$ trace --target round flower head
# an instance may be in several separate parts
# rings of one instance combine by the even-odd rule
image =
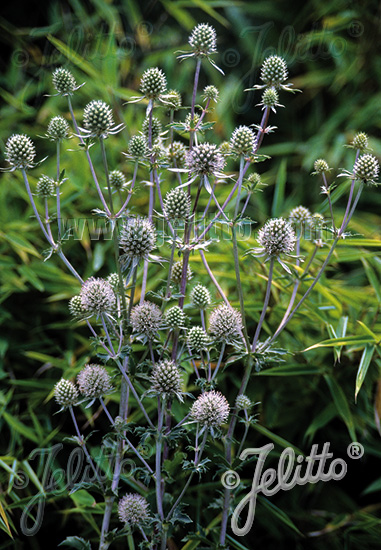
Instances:
[[[278,256],[283,253],[288,254],[294,250],[296,240],[296,236],[291,224],[287,222],[282,218],[276,218],[268,221],[258,234],[258,241],[264,249],[267,256]]]
[[[103,313],[112,313],[116,305],[116,299],[115,294],[110,284],[105,279],[90,277],[82,286],[80,294],[82,307],[87,314],[98,316]]]
[[[214,86],[213,85],[209,85],[204,88],[203,95],[206,101],[207,100],[216,102],[218,101],[219,93],[218,89]]]
[[[77,389],[73,382],[66,380],[62,378],[55,386],[54,391],[55,398],[58,404],[65,408],[74,405],[78,402],[79,394]]]
[[[177,111],[182,105],[182,101],[181,94],[176,90],[172,89],[167,92],[162,100],[165,99],[165,103],[169,106],[171,110]]]
[[[241,394],[237,396],[235,404],[237,409],[240,410],[247,410],[251,408],[252,407],[252,403],[250,399],[245,395],[243,394]]]
[[[123,259],[135,259],[137,260],[146,259],[151,251],[155,248],[156,238],[156,232],[152,223],[146,218],[129,218],[122,227],[119,240],[119,245],[125,258]]]
[[[368,137],[364,132],[360,132],[355,135],[355,136],[352,142],[352,146],[355,148],[360,149],[361,151],[365,150],[368,146]]]
[[[188,129],[195,128],[198,124],[200,120],[200,115],[196,113],[194,113],[193,119],[193,123],[191,113],[188,113],[185,118],[184,122],[186,129]]]
[[[263,105],[263,107],[267,107],[271,108],[275,113],[275,108],[276,106],[280,106],[279,101],[279,96],[277,91],[274,87],[270,87],[265,89],[262,96],[260,105]]]
[[[225,161],[218,149],[216,145],[205,142],[195,146],[187,153],[187,165],[192,172],[200,176],[214,174],[222,171],[225,165]]]
[[[292,222],[298,225],[302,224],[309,225],[311,222],[312,215],[310,211],[306,208],[303,206],[298,206],[290,211],[289,219],[292,224]]]
[[[86,316],[86,311],[83,307],[82,304],[82,300],[80,295],[79,295],[72,297],[69,303],[68,307],[70,312],[73,317],[77,318],[81,318],[85,316]]]
[[[146,499],[140,495],[136,493],[129,493],[124,496],[118,503],[118,513],[120,521],[130,526],[139,525],[149,519],[149,505]]]
[[[286,80],[288,75],[286,61],[281,57],[274,55],[266,58],[262,66],[260,78],[266,85],[278,87],[281,84]]]
[[[189,39],[189,43],[193,51],[196,56],[206,56],[212,53],[216,52],[216,32],[214,28],[208,24],[204,24],[202,23],[193,28],[192,32]]]
[[[84,110],[84,127],[92,137],[104,137],[109,133],[113,125],[113,117],[111,108],[106,103],[101,100],[94,100],[87,104]]]
[[[240,335],[243,327],[241,314],[236,310],[226,304],[222,304],[213,310],[210,316],[209,326],[209,330],[212,336],[217,340],[226,342]]]
[[[53,73],[52,78],[53,85],[59,94],[64,95],[71,95],[75,91],[76,87],[76,82],[71,72],[64,68],[62,67],[56,69]]]
[[[78,386],[80,391],[85,397],[92,398],[97,398],[112,391],[111,379],[105,368],[102,366],[94,364],[90,364],[85,366],[80,372],[77,377]]]
[[[146,98],[151,99],[155,99],[165,92],[167,87],[167,81],[165,75],[158,67],[147,69],[143,74],[141,80],[140,89]]]
[[[119,278],[118,273],[112,273],[107,277],[107,281],[113,289],[115,293],[116,292],[119,290]]]
[[[187,341],[189,346],[191,350],[198,352],[202,350],[206,347],[209,342],[208,336],[201,326],[195,326],[190,329],[187,336]]]
[[[162,317],[162,313],[159,307],[154,303],[147,301],[143,301],[142,303],[135,306],[131,309],[130,323],[134,332],[145,335],[151,340],[157,333],[161,325]]]
[[[200,395],[191,407],[191,416],[200,424],[207,427],[219,427],[227,421],[230,409],[227,399],[219,392],[212,390],[213,391],[206,392]]]
[[[211,302],[211,296],[209,291],[206,287],[201,284],[197,284],[192,290],[190,294],[191,303],[195,306],[201,309],[205,309]]]
[[[235,129],[232,135],[230,143],[230,147],[232,152],[238,155],[245,155],[249,154],[253,151],[255,143],[255,135],[253,131],[248,127],[242,125]]]
[[[153,140],[157,139],[160,135],[162,131],[162,127],[161,123],[158,118],[154,117],[152,117],[152,127],[151,131],[152,135],[152,140]],[[148,139],[149,133],[149,119],[150,118],[146,117],[143,123],[142,128],[143,133]]]
[[[252,189],[254,189],[259,185],[262,183],[261,177],[259,173],[253,172],[255,173],[250,174],[247,180],[247,181]]]
[[[327,162],[323,159],[317,159],[314,163],[314,169],[315,173],[324,173],[328,171],[329,171],[329,166]]]
[[[53,141],[60,141],[69,137],[69,133],[70,129],[68,122],[61,116],[54,116],[50,121],[48,125],[47,132],[48,137]]]
[[[224,156],[228,156],[232,153],[230,143],[229,141],[225,141],[221,143],[219,147],[219,152]]]
[[[109,175],[110,184],[116,189],[122,189],[126,184],[126,180],[125,176],[121,171],[117,170],[113,170]]]
[[[146,137],[140,134],[132,136],[132,137],[129,142],[128,149],[131,156],[138,158],[144,157],[146,155],[148,147],[147,141]]]
[[[5,149],[5,153],[8,163],[16,169],[25,169],[32,167],[34,158],[36,154],[35,148],[33,143],[29,137],[23,134],[13,134],[7,141]]]
[[[171,328],[176,328],[180,327],[184,325],[186,320],[186,316],[182,309],[178,306],[174,306],[172,307],[166,311],[165,316],[166,324]]]
[[[151,389],[155,392],[162,394],[166,394],[169,396],[176,394],[181,394],[181,375],[178,367],[174,361],[164,360],[159,362],[154,366],[151,378]]]
[[[188,219],[190,213],[191,203],[189,195],[180,188],[176,188],[168,192],[164,200],[164,212],[165,216],[169,219],[184,220]]]
[[[369,184],[374,184],[378,176],[379,172],[379,164],[377,160],[373,155],[369,154],[364,154],[357,160],[354,166],[354,171],[356,179],[361,180]]]
[[[168,149],[168,155],[171,166],[178,168],[184,167],[186,160],[186,149],[183,143],[179,141],[174,141]]]
[[[175,283],[179,283],[181,282],[183,267],[183,261],[181,260],[173,264],[171,275],[171,280]],[[186,280],[190,280],[193,276],[193,274],[190,268],[189,264],[188,263],[187,269]]]
[[[45,175],[44,175],[39,178],[36,188],[36,194],[42,198],[46,198],[54,194],[55,192],[55,187],[54,182],[52,179]]]

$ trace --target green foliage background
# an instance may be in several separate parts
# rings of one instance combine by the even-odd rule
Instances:
[[[320,193],[318,179],[310,175],[315,158],[325,157],[336,173],[353,165],[353,150],[343,148],[358,130],[368,132],[373,153],[380,157],[381,97],[381,60],[378,54],[380,19],[377,2],[314,1],[287,3],[277,0],[258,2],[182,0],[140,3],[135,1],[75,0],[38,5],[28,21],[10,4],[2,15],[0,38],[6,51],[0,78],[0,136],[2,149],[11,132],[25,132],[36,141],[39,158],[51,155],[41,168],[30,173],[34,185],[40,173],[55,172],[54,145],[41,139],[51,115],[66,114],[66,103],[59,97],[51,97],[51,69],[63,64],[72,70],[78,82],[87,82],[75,95],[75,109],[80,121],[82,107],[93,98],[107,101],[127,129],[107,142],[111,166],[127,170],[121,152],[126,150],[129,137],[139,129],[144,116],[144,107],[123,104],[135,94],[144,68],[159,65],[166,73],[170,86],[182,91],[184,104],[189,105],[194,65],[190,61],[179,65],[174,52],[185,48],[189,32],[198,22],[210,22],[217,29],[219,54],[215,58],[227,75],[223,77],[207,64],[202,71],[202,84],[213,82],[219,87],[221,98],[213,115],[216,142],[227,140],[237,125],[260,123],[259,94],[242,92],[258,81],[260,64],[271,52],[286,56],[292,81],[304,94],[283,94],[280,101],[286,105],[269,120],[279,128],[267,137],[261,151],[273,158],[258,166],[267,188],[253,197],[247,213],[261,225],[270,216],[285,215],[299,203],[324,214],[328,206]],[[377,426],[381,405],[379,345],[381,330],[380,190],[367,188],[350,228],[360,235],[340,243],[331,265],[310,299],[279,339],[279,345],[293,351],[285,364],[254,374],[247,393],[258,405],[258,422],[246,446],[260,446],[272,439],[277,445],[268,465],[274,466],[283,446],[289,443],[308,454],[311,444],[329,441],[336,456],[346,457],[346,446],[355,439],[366,447],[362,461],[348,461],[348,472],[344,481],[296,488],[259,503],[253,531],[243,540],[229,541],[233,548],[276,548],[378,548],[381,531],[379,463],[381,448]],[[1,331],[0,336],[0,505],[1,548],[43,548],[47,530],[55,528],[54,546],[68,535],[97,533],[102,509],[85,490],[69,495],[64,492],[47,498],[43,527],[34,537],[23,537],[18,525],[22,508],[40,488],[44,459],[27,460],[32,449],[49,447],[71,433],[71,426],[62,415],[56,417],[51,388],[61,376],[73,376],[91,356],[86,328],[71,324],[66,303],[80,288],[55,257],[43,263],[41,253],[46,247],[32,214],[19,173],[1,175],[0,204]],[[63,213],[70,218],[86,218],[97,203],[87,166],[80,152],[62,153],[68,181],[63,188]],[[194,542],[180,542],[188,531],[179,532],[175,548],[212,548],[218,535],[219,503],[209,509],[210,496],[222,488],[218,477],[209,476],[206,485],[195,486],[188,496],[188,512],[195,521],[210,527]],[[111,243],[91,240],[86,233],[83,239],[68,241],[65,251],[84,278],[113,272]],[[263,266],[247,258],[240,264],[252,331],[260,312],[265,285]],[[237,302],[231,245],[228,238],[208,252],[208,260],[229,298]],[[277,326],[283,314],[290,290],[281,278],[276,281],[265,332]],[[221,390],[233,397],[240,382],[239,365],[228,369]],[[341,183],[333,193],[338,216],[342,215],[347,184]],[[146,212],[147,190],[141,185],[133,201],[139,211]],[[190,260],[198,282],[209,281],[197,255]],[[367,375],[355,404],[354,391],[359,362]],[[152,266],[148,288],[156,290],[162,279],[159,266]],[[25,489],[16,488],[22,471],[33,480]],[[80,419],[89,431],[94,424],[88,409]],[[304,352],[306,348],[335,336],[344,338]],[[63,466],[71,444],[66,444],[56,463]],[[243,254],[255,242],[252,237],[239,243]],[[250,487],[252,471],[241,473]],[[64,147],[76,149],[71,141]],[[223,448],[216,443],[216,454]]]

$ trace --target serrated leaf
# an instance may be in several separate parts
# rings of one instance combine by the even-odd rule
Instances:
[[[85,541],[84,539],[76,536],[71,536],[66,538],[63,542],[62,542],[57,546],[67,546],[73,548],[77,550],[91,550],[91,546],[89,541]]]

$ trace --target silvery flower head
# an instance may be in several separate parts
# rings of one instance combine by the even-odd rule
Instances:
[[[143,158],[146,154],[148,150],[148,146],[147,139],[144,135],[138,134],[131,137],[128,147],[129,153],[132,157],[139,158]]]
[[[58,404],[65,408],[75,405],[78,401],[79,395],[78,390],[73,382],[62,378],[55,386],[54,391],[55,398]]]
[[[178,284],[181,282],[183,267],[183,261],[182,259],[177,262],[175,262],[172,268],[171,277],[171,281]],[[187,267],[186,279],[187,281],[193,278],[193,274],[189,265],[189,263]]]
[[[209,85],[204,88],[203,92],[203,96],[205,100],[214,101],[215,103],[218,101],[219,93],[218,89],[214,86],[213,85]]]
[[[209,24],[202,23],[193,28],[192,32],[189,38],[189,43],[195,55],[200,57],[207,56],[217,51],[216,44],[216,40],[217,38],[215,29]]]
[[[162,125],[159,119],[158,118],[153,116],[152,119],[151,126],[151,130],[152,140],[154,140],[161,136],[160,135],[162,131]],[[142,131],[144,135],[148,138],[149,134],[149,117],[146,117],[143,123],[142,127]]]
[[[82,369],[77,376],[77,382],[81,394],[88,398],[97,398],[108,393],[112,390],[111,378],[106,369],[102,366],[94,364],[89,364]]]
[[[183,143],[175,140],[168,148],[167,153],[169,161],[171,166],[177,168],[182,168],[185,166],[186,158],[186,149]]]
[[[181,375],[178,367],[174,361],[164,360],[155,364],[151,377],[151,391],[159,394],[166,398],[176,396],[181,398]]]
[[[211,296],[209,290],[205,286],[201,284],[196,284],[193,288],[190,294],[191,303],[195,306],[201,309],[205,309],[211,302]]]
[[[164,200],[164,213],[167,218],[171,220],[187,220],[190,214],[191,204],[190,196],[183,189],[179,188],[175,188],[168,192]]]
[[[83,318],[87,316],[86,310],[83,308],[82,304],[82,300],[80,295],[76,295],[78,296],[75,296],[70,299],[68,307],[70,312],[72,316],[78,319],[79,319]]]
[[[257,239],[262,248],[257,250],[257,255],[266,256],[267,259],[275,257],[286,271],[290,272],[289,268],[284,264],[280,258],[281,254],[290,255],[293,250],[294,250],[296,241],[296,235],[290,223],[282,218],[275,218],[267,221],[263,228],[259,230]]]
[[[47,134],[48,138],[52,141],[59,142],[69,137],[69,133],[70,129],[68,122],[61,116],[55,116],[49,122],[47,130]]]
[[[39,179],[36,188],[36,194],[42,198],[46,198],[55,194],[55,185],[53,180],[47,176],[46,175],[42,175]]]
[[[252,406],[253,405],[250,399],[250,398],[243,394],[241,394],[237,396],[235,404],[237,409],[240,410],[249,410]]]
[[[356,179],[361,180],[365,183],[369,185],[377,185],[376,181],[378,177],[379,171],[379,165],[378,161],[374,155],[368,154],[364,154],[358,158],[354,166],[354,172]]]
[[[143,301],[142,303],[135,306],[131,309],[130,323],[134,332],[145,336],[151,341],[160,328],[162,320],[162,313],[159,307],[154,303],[147,301]]]
[[[290,211],[289,217],[289,221],[297,232],[299,236],[300,232],[305,233],[305,231],[311,227],[312,219],[312,215],[310,211],[306,207],[302,206],[298,206]]]
[[[58,67],[60,68],[55,69],[53,73],[52,78],[53,85],[59,94],[64,96],[68,95],[72,95],[74,91],[78,88],[74,77],[70,71],[62,67]]]
[[[119,170],[114,170],[110,172],[109,177],[110,185],[116,189],[120,190],[124,188],[126,185],[126,178],[124,174]]]
[[[225,342],[233,340],[241,334],[243,328],[241,315],[239,311],[225,304],[222,304],[214,309],[210,315],[209,324],[209,331],[215,340]]]
[[[111,107],[101,100],[93,100],[87,104],[84,110],[84,115],[83,119],[84,123],[84,130],[87,136],[92,137],[107,137],[108,134],[115,133],[116,127],[113,126],[113,117]]]
[[[216,145],[205,142],[195,146],[187,153],[187,164],[190,171],[196,175],[203,176],[215,175],[221,172],[225,165],[225,161],[218,148]]]
[[[193,326],[189,331],[187,337],[187,342],[190,349],[196,352],[199,352],[206,348],[209,342],[208,336],[201,326]]]
[[[147,500],[142,496],[136,493],[129,493],[124,496],[118,503],[118,514],[120,521],[130,526],[136,526],[140,525],[145,522],[149,519],[149,505]]]
[[[260,78],[264,82],[266,86],[270,86],[279,87],[287,78],[288,74],[286,62],[283,58],[279,56],[273,55],[266,58],[262,65]]]
[[[120,259],[123,265],[125,266],[132,262],[133,265],[137,265],[140,260],[144,260],[148,258],[150,253],[156,246],[156,231],[151,221],[147,218],[129,218],[123,225],[120,232],[119,244],[122,254]]]
[[[113,313],[116,303],[116,297],[113,289],[107,281],[101,278],[90,277],[82,286],[80,294],[82,307],[87,315],[94,315],[98,316],[104,313]]]
[[[186,321],[186,316],[183,310],[178,306],[173,306],[167,310],[165,314],[165,320],[168,327],[174,329],[181,327],[183,327]]]
[[[324,173],[330,171],[330,170],[329,166],[326,160],[322,159],[317,159],[314,163],[314,171],[313,173],[314,175]]]
[[[158,67],[147,69],[143,74],[141,80],[140,89],[144,96],[149,99],[156,99],[166,91],[167,86],[167,82],[165,74]]]
[[[230,142],[230,148],[232,152],[238,155],[248,155],[253,152],[256,140],[254,132],[248,127],[242,125],[235,129],[232,135]]]
[[[366,150],[368,147],[368,138],[367,134],[363,132],[358,132],[355,136],[351,144],[355,149],[359,149],[362,151]]]
[[[210,428],[218,428],[227,421],[230,410],[229,404],[226,398],[219,392],[212,390],[213,391],[206,392],[200,395],[191,407],[191,415],[193,419],[203,426]]]
[[[5,149],[5,153],[7,161],[11,165],[13,170],[18,169],[25,169],[33,167],[33,163],[36,153],[35,146],[29,137],[23,134],[13,134],[7,141]]]

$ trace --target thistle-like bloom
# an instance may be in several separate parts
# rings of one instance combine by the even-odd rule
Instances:
[[[119,242],[119,246],[122,252],[121,261],[126,264],[130,260],[136,265],[140,260],[148,258],[150,252],[155,248],[156,240],[156,232],[154,227],[148,218],[129,218],[124,224],[120,232]]]
[[[373,184],[376,185],[376,181],[379,173],[379,164],[377,160],[373,155],[369,154],[364,154],[357,160],[354,166],[354,172],[356,179],[364,181],[365,183],[369,185]]]
[[[319,174],[324,173],[330,171],[330,169],[328,163],[323,159],[317,159],[314,163],[314,174]]]
[[[158,68],[156,67],[147,69],[143,74],[141,80],[140,88],[145,97],[149,99],[156,99],[162,94],[166,91],[167,85],[166,75]]]
[[[53,85],[59,94],[64,96],[68,95],[72,95],[74,91],[78,88],[74,77],[71,72],[66,69],[62,67],[58,67],[53,73],[52,78]]]
[[[238,155],[246,155],[251,154],[253,150],[255,145],[256,138],[254,132],[248,127],[242,125],[235,129],[232,135],[230,143],[230,147],[232,152]]]
[[[216,44],[216,32],[214,28],[208,24],[202,23],[193,28],[192,32],[189,38],[189,43],[195,55],[200,57],[207,56],[217,51]]]
[[[65,408],[74,405],[78,402],[79,394],[77,389],[73,382],[62,378],[55,386],[54,391],[55,398],[58,404]]]
[[[151,378],[151,388],[153,391],[169,397],[176,395],[181,396],[181,375],[178,367],[174,361],[164,360],[159,362],[154,366]]]
[[[282,57],[274,55],[266,58],[262,66],[260,78],[267,86],[271,86],[278,87],[286,80],[288,75],[287,66],[285,61]]]
[[[140,525],[149,519],[149,505],[146,499],[140,495],[136,493],[129,493],[124,496],[118,503],[118,513],[120,521],[130,526]]]
[[[34,158],[36,154],[35,146],[29,137],[23,134],[13,134],[7,141],[5,149],[5,153],[8,163],[15,169],[26,169],[32,167]]]
[[[146,155],[148,148],[147,138],[143,135],[139,134],[131,137],[128,147],[129,153],[132,157],[138,158],[142,158]]]
[[[113,117],[111,108],[102,100],[94,100],[87,104],[84,110],[84,118],[83,116],[85,130],[88,136],[95,137],[106,137],[110,133],[114,133],[115,128],[113,128]]]
[[[236,338],[236,337],[240,335],[243,327],[242,322],[242,318],[240,312],[225,304],[222,304],[213,310],[210,316],[209,326],[209,330],[211,334],[216,340],[226,342]]]
[[[70,129],[68,122],[61,116],[54,116],[50,121],[48,125],[47,131],[47,135],[51,141],[59,142],[69,137],[69,133]]]
[[[89,364],[82,369],[77,376],[77,381],[80,392],[87,398],[97,398],[108,393],[112,390],[111,377],[103,366],[93,364]]]
[[[203,96],[205,100],[213,101],[217,103],[219,95],[219,91],[216,87],[212,85],[209,85],[204,88],[203,92]]]
[[[152,140],[153,140],[157,139],[160,135],[162,131],[162,125],[159,119],[158,118],[153,116],[152,119],[152,128],[151,126]],[[144,135],[148,138],[149,134],[149,117],[146,117],[143,123],[142,127],[142,131]]]
[[[190,349],[194,351],[199,352],[204,349],[205,349],[209,342],[208,336],[201,326],[195,326],[190,329],[187,336],[187,341]]]
[[[219,147],[219,151],[224,157],[227,156],[231,155],[232,151],[231,150],[230,142],[229,141],[225,141],[221,143]]]
[[[162,320],[162,313],[159,307],[154,303],[147,301],[143,301],[142,303],[135,306],[131,309],[130,323],[134,332],[145,336],[151,341],[160,328]]]
[[[109,175],[110,185],[116,189],[121,189],[126,186],[126,178],[124,174],[121,171],[117,170],[113,170]]]
[[[116,299],[115,294],[110,284],[105,279],[90,277],[82,286],[80,294],[82,307],[86,314],[99,316],[103,313],[112,313],[116,305]]]
[[[206,287],[201,284],[195,285],[190,294],[191,303],[195,306],[201,309],[205,309],[211,302],[211,296],[209,291]]]
[[[277,91],[274,87],[270,87],[265,89],[262,96],[261,101],[258,105],[258,106],[262,106],[262,110],[263,110],[267,107],[271,109],[274,112],[276,112],[276,107],[285,107],[279,103],[279,96]]]
[[[212,390],[213,391],[206,392],[200,395],[191,407],[191,416],[200,424],[208,428],[219,427],[227,421],[230,410],[229,404],[226,398],[219,392]]]
[[[177,111],[182,105],[182,100],[181,95],[177,90],[171,89],[165,94],[161,96],[161,102],[168,106],[171,110]]]
[[[86,311],[83,307],[82,304],[82,300],[80,295],[79,295],[72,297],[68,305],[69,310],[72,316],[79,319],[85,317],[86,317]]]
[[[301,223],[305,222],[309,222],[312,216],[311,212],[306,207],[302,206],[298,206],[290,211],[290,213],[289,218],[291,222]]]
[[[107,278],[107,282],[110,284],[114,291],[114,292],[118,292],[119,288],[119,277],[118,273],[111,273]]]
[[[277,218],[268,220],[264,227],[259,231],[257,240],[263,248],[266,255],[270,257],[274,256],[278,256],[281,254],[289,254],[294,250],[296,239],[295,233],[290,224],[282,218]]]
[[[169,327],[173,329],[178,328],[184,326],[186,320],[186,316],[182,309],[178,306],[174,306],[172,307],[166,311],[165,315],[165,319],[166,323]]]
[[[36,194],[42,198],[46,198],[54,194],[55,192],[55,187],[54,182],[52,179],[45,175],[44,175],[39,178],[36,188]]]
[[[171,280],[175,283],[179,283],[181,282],[183,267],[183,261],[182,259],[173,264],[171,275]],[[186,280],[190,280],[193,276],[193,274],[189,265],[188,263],[187,269]]]
[[[368,137],[364,132],[360,132],[355,135],[355,136],[351,144],[355,149],[359,149],[363,152],[368,146]]]
[[[237,409],[240,410],[247,410],[251,408],[252,407],[252,403],[250,399],[250,398],[243,394],[241,394],[237,396],[235,404]]]
[[[179,141],[174,141],[170,147],[168,148],[167,153],[171,166],[178,168],[182,168],[185,166],[186,158],[186,149],[183,143]]]
[[[191,203],[189,195],[180,188],[175,188],[168,192],[164,200],[164,213],[167,218],[171,220],[173,219],[178,220],[187,220],[190,214]]]
[[[216,145],[205,142],[193,147],[191,151],[188,152],[187,157],[187,164],[190,171],[199,176],[217,174],[221,172],[225,165],[225,161],[218,149]]]

